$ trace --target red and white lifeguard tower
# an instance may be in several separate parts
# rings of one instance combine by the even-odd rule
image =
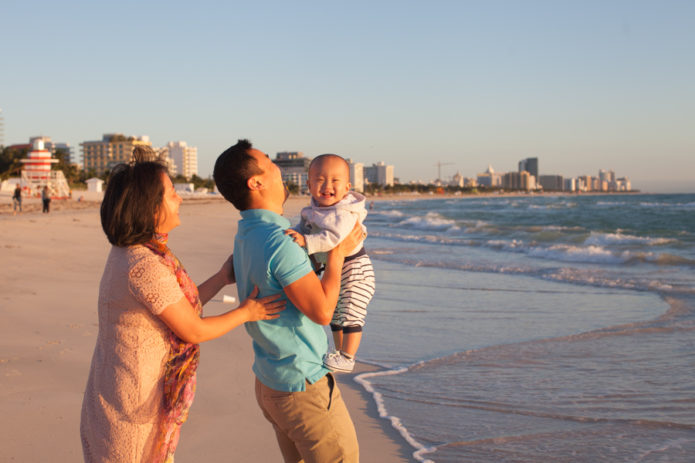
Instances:
[[[48,186],[49,192],[52,197],[65,198],[69,196],[70,190],[64,175],[62,171],[56,170],[51,170],[51,165],[60,162],[53,158],[51,152],[45,149],[43,140],[39,139],[33,140],[32,150],[28,154],[26,159],[20,160],[24,165],[21,174],[21,183],[23,187],[28,189],[30,194],[38,194],[42,190],[44,186]]]

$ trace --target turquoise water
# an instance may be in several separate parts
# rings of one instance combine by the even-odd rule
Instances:
[[[359,359],[384,367],[384,372],[363,376],[359,381],[373,393],[382,412],[411,444],[417,460],[496,462],[692,461],[695,440],[695,195],[609,195],[601,196],[547,196],[440,199],[376,202],[368,217],[368,249],[377,271],[377,292],[371,304]]]

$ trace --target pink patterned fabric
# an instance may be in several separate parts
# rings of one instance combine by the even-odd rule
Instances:
[[[172,462],[179,439],[181,426],[187,419],[189,410],[194,398],[196,386],[196,372],[199,362],[200,348],[198,344],[186,343],[171,331],[169,335],[170,353],[165,369],[164,384],[164,414],[158,434],[155,446],[156,452],[156,462]],[[157,234],[146,246],[156,254],[162,257],[166,265],[170,267],[175,274],[178,283],[185,296],[198,315],[202,315],[202,305],[200,301],[197,288],[185,270],[180,262],[167,246],[168,234]]]

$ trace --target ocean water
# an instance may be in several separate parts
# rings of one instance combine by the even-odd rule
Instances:
[[[381,412],[411,445],[418,461],[455,462],[695,462],[695,195],[615,195],[544,196],[466,198],[375,202],[369,215],[367,247],[377,271],[377,291],[371,305],[358,359],[383,367],[380,371],[356,378],[372,394]]]

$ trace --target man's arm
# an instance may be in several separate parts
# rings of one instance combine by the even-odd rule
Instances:
[[[233,265],[233,255],[231,255],[225,262],[219,271],[198,286],[199,296],[202,305],[204,305],[209,301],[225,286],[236,282]]]
[[[320,280],[313,271],[283,288],[285,293],[291,302],[303,313],[317,324],[326,325],[330,323],[338,300],[342,267],[346,255],[362,240],[364,235],[361,227],[358,222],[348,236],[337,246],[329,251],[323,276]]]

